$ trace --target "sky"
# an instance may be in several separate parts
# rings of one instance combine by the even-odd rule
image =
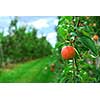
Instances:
[[[53,47],[55,46],[56,41],[56,37],[57,35],[55,31],[55,27],[57,26],[58,22],[58,20],[56,16],[18,16],[18,26],[27,25],[27,26],[31,26],[37,29],[38,31],[37,32],[37,36],[40,37],[43,35],[47,37],[45,38],[50,42]],[[11,20],[12,18],[13,20],[14,16],[1,16],[0,19],[0,31],[4,30],[5,34],[8,34],[7,30],[8,32],[8,27]]]

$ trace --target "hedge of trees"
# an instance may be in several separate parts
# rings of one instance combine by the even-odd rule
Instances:
[[[57,42],[55,47],[54,54],[55,59],[56,59],[54,63],[55,67],[55,72],[56,72],[58,76],[57,78],[57,82],[64,83],[79,83],[100,82],[100,16],[59,16],[58,19],[59,19],[58,24],[56,28],[57,32]],[[73,56],[74,54],[72,49],[69,49],[68,51],[68,46],[74,48],[75,52],[75,56]],[[64,50],[63,54],[61,51],[62,51],[64,47],[67,47],[66,52]],[[70,59],[67,58],[69,57]],[[66,56],[66,60],[65,58]],[[73,53],[70,53],[71,52]]]
[[[48,41],[47,41],[45,36],[43,36],[40,38],[37,37],[37,30],[34,28],[30,27],[30,30],[32,31],[26,31],[27,27],[26,26],[22,26],[18,27],[17,24],[18,23],[18,19],[16,16],[11,22],[9,26],[9,32],[8,30],[9,34],[7,35],[6,36],[4,32],[0,32],[0,66],[4,66],[6,64],[11,63],[15,63],[25,61],[30,59],[34,59],[45,56],[49,55],[53,52],[51,52],[52,47]]]

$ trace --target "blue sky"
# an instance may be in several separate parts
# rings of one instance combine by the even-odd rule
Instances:
[[[58,22],[58,20],[56,16],[19,16],[18,19],[18,26],[25,25],[35,27],[38,31],[38,37],[41,37],[41,33],[42,34],[47,37],[45,38],[52,44],[53,48],[56,42],[56,35],[55,28]],[[1,32],[3,29],[7,35],[8,33],[7,34],[9,24],[12,18],[13,20],[14,16],[1,16],[0,19],[0,28]]]

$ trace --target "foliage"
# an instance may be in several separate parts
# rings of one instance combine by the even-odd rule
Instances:
[[[27,26],[19,26],[19,28],[17,24],[18,22],[18,17],[15,17],[11,22],[9,26],[9,32],[8,30],[9,34],[7,35],[6,36],[4,32],[0,33],[0,63],[2,67],[3,65],[4,64],[15,63],[24,61],[32,59],[35,59],[41,57],[50,55],[52,53],[51,49],[52,51],[52,46],[50,44],[46,39],[46,37],[44,37],[38,38],[37,35],[37,30],[34,28],[30,27],[29,31],[28,29],[27,31]]]
[[[92,38],[95,34],[99,36],[100,36],[100,22],[100,17],[94,16],[58,16],[59,20],[58,25],[56,31],[57,29],[57,38],[58,42],[57,43],[54,52],[57,54],[54,54],[55,58],[57,58],[57,61],[54,63],[58,62],[62,62],[57,66],[62,66],[62,68],[60,72],[59,71],[58,72],[59,68],[57,68],[58,80],[57,82],[99,82],[100,76],[98,73],[99,73],[100,68],[97,67],[97,60],[99,56],[99,46],[97,42],[92,39],[94,38]],[[71,60],[64,60],[61,56],[61,48],[65,46],[72,46],[74,47],[76,52],[76,56]],[[99,43],[99,40],[98,41]]]

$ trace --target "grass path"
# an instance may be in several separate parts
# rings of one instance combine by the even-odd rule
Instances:
[[[53,72],[50,72],[50,69],[48,65],[50,65],[52,62],[54,60],[49,57],[44,57],[46,58],[36,59],[38,60],[31,61],[21,64],[16,65],[15,68],[8,71],[5,71],[1,72],[0,77],[0,82],[7,83],[43,83],[54,82],[53,78],[54,74]]]

